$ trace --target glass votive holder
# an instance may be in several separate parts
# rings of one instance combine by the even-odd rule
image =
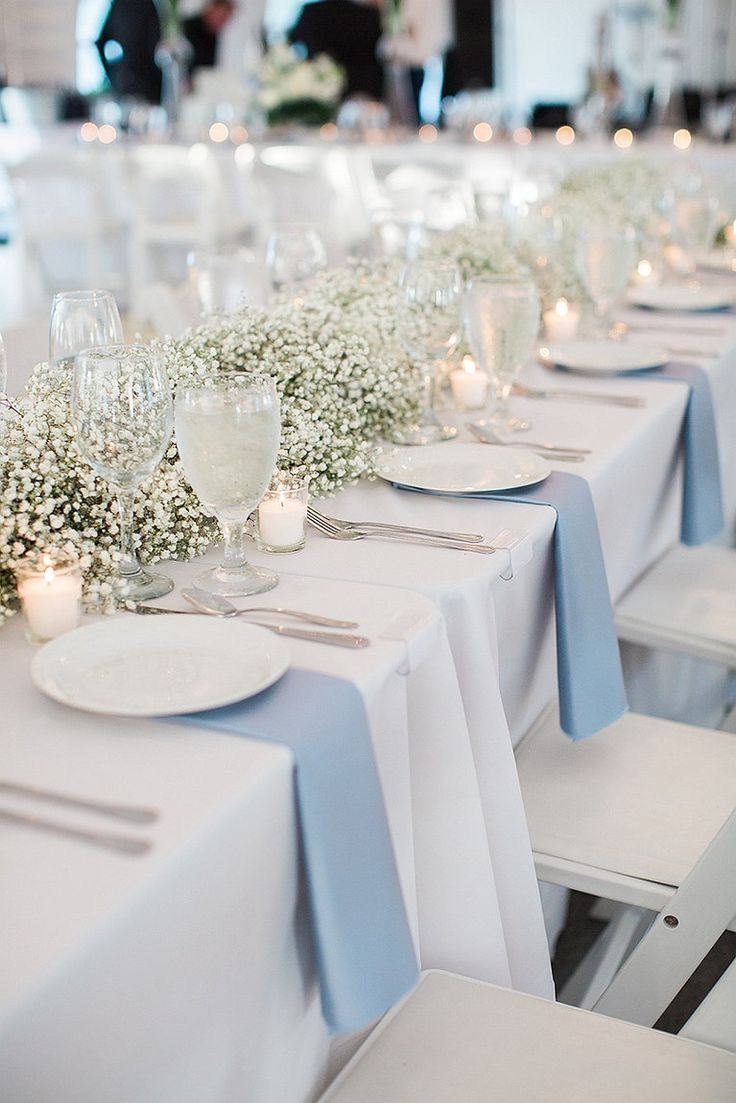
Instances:
[[[254,519],[254,532],[257,548],[262,551],[280,553],[297,551],[304,546],[308,496],[309,477],[291,476],[280,476],[266,492],[256,511]]]
[[[82,579],[81,569],[77,561],[53,562],[46,556],[44,560],[20,565],[15,568],[17,590],[26,623],[26,633],[30,642],[41,644],[77,627],[81,619]]]

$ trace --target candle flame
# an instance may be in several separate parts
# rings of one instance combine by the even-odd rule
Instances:
[[[463,357],[462,366],[463,370],[468,374],[474,374],[477,370],[477,366],[475,362],[470,355],[466,355]]]
[[[569,311],[568,300],[564,297],[560,297],[555,304],[555,314],[559,317],[566,317]]]
[[[53,581],[55,574],[53,567],[49,566],[44,570],[43,574],[43,578],[46,584],[49,584]]]
[[[640,276],[646,278],[652,275],[653,271],[653,266],[648,260],[642,259],[638,264],[637,271]]]

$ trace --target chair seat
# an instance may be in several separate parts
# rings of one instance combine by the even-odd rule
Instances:
[[[439,972],[428,972],[408,999],[385,1018],[322,1098],[323,1103],[488,1103],[492,1100],[525,1103],[618,1103],[645,1100],[649,1103],[731,1103],[736,1096],[736,1055],[719,1049],[479,982]]]
[[[732,735],[631,713],[590,739],[573,744],[560,730],[555,715],[550,709],[517,747],[517,765],[534,853],[662,885],[678,887],[736,805],[736,742]],[[644,903],[614,894],[611,898]]]
[[[615,624],[619,638],[650,647],[659,647],[736,667],[736,551],[720,546],[705,546],[694,548],[678,546],[663,556],[628,592],[617,604]]]

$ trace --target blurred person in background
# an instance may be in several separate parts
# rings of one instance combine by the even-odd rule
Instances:
[[[304,47],[309,58],[325,53],[344,69],[346,77],[345,97],[362,94],[377,100],[382,99],[384,88],[383,66],[377,55],[377,48],[382,32],[382,25],[379,0],[315,0],[304,5],[297,21],[288,33],[289,42]]]
[[[156,5],[153,0],[114,0],[96,42],[102,65],[113,92],[119,97],[130,96],[155,104],[160,103],[162,75],[155,61],[156,48],[161,38],[161,23]]]
[[[201,67],[214,67],[218,59],[218,46],[221,35],[234,15],[236,6],[234,0],[210,0],[202,5],[200,11],[187,15],[187,9],[184,4],[180,5],[181,15],[181,30],[194,50],[190,65],[191,72]]]

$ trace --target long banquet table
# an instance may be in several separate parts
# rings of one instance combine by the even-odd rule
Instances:
[[[133,861],[7,826],[0,837],[0,887],[2,894],[0,1065],[4,1099],[15,1101],[249,1101],[296,1103],[313,1097],[325,1077],[329,1047],[319,1012],[300,882],[288,751],[156,721],[122,721],[77,713],[44,699],[29,683],[31,651],[18,620],[2,630],[3,775],[55,788],[155,805],[163,811],[151,856]],[[421,966],[445,968],[550,996],[548,955],[511,748],[556,692],[551,540],[555,514],[547,507],[407,494],[377,481],[348,488],[325,506],[335,514],[483,532],[489,540],[505,528],[527,535],[535,555],[506,581],[507,558],[364,541],[346,544],[310,532],[305,549],[281,559],[280,603],[354,617],[374,642],[364,654],[294,643],[294,665],[340,674],[355,683],[365,700],[407,910]],[[597,511],[612,598],[615,602],[643,570],[678,539],[681,495],[680,430],[687,394],[683,384],[638,377],[585,380],[529,364],[524,379],[530,383],[642,396],[644,408],[626,409],[581,403],[515,400],[545,437],[593,449],[575,470],[589,481]],[[698,340],[715,399],[729,539],[736,517],[736,322],[730,314],[697,317],[714,335]],[[716,708],[724,674],[699,670],[703,711]],[[192,577],[196,565],[170,564],[178,585]],[[640,677],[631,694],[642,698],[658,689]],[[663,320],[673,333],[693,322],[683,316]]]

